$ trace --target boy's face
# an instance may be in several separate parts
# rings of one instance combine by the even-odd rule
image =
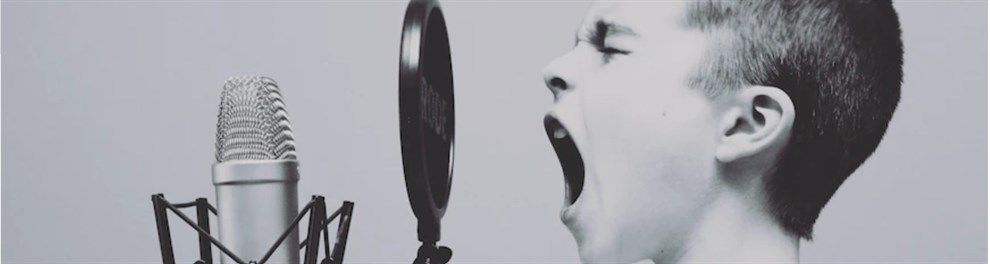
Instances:
[[[554,92],[555,104],[548,115],[547,129],[565,172],[567,191],[561,217],[576,239],[582,260],[586,262],[625,262],[656,258],[681,250],[719,185],[715,175],[716,161],[714,157],[715,145],[720,135],[715,116],[714,102],[700,90],[689,87],[687,82],[696,70],[709,42],[701,32],[683,27],[682,21],[687,3],[674,1],[650,3],[598,3],[593,6],[577,33],[578,42],[574,48],[549,64],[545,71],[547,85]],[[573,151],[568,146],[573,144],[577,150]]]

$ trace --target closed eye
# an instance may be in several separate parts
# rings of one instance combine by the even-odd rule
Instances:
[[[615,54],[623,55],[627,55],[631,52],[625,50],[621,50],[616,48],[610,47],[601,47],[597,48],[597,50],[602,53],[606,55],[617,55]]]
[[[625,26],[619,25],[609,21],[598,20],[591,26],[582,27],[575,39],[575,47],[583,42],[589,44],[603,55],[603,59],[606,63],[611,61],[615,55],[629,55],[631,51],[616,48],[606,45],[606,38],[612,36],[633,37],[638,36],[633,30]]]
[[[599,52],[603,54],[604,60],[607,62],[611,60],[614,55],[626,55],[630,53],[629,51],[616,48],[606,45],[606,38],[607,38],[614,34],[621,34],[625,35],[632,34],[627,28],[618,26],[612,23],[601,21],[597,21],[594,27],[585,31],[587,41],[594,46]]]

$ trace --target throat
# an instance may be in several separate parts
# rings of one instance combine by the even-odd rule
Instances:
[[[704,215],[693,233],[680,251],[654,258],[654,263],[711,263],[715,262],[780,263],[796,263],[798,259],[799,237],[783,229],[764,206],[764,199],[753,197],[752,193],[744,194],[731,192],[723,193],[714,201],[708,212]]]

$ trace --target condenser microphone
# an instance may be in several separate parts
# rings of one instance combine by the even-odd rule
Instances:
[[[293,136],[284,103],[277,85],[272,79],[258,76],[232,77],[225,82],[220,100],[216,139],[216,163],[213,167],[213,181],[216,192],[220,241],[236,255],[244,259],[261,259],[272,244],[292,223],[298,211],[297,183],[299,179],[298,165]],[[266,263],[299,263],[299,239],[297,230],[293,230]],[[221,263],[236,263],[224,255]]]

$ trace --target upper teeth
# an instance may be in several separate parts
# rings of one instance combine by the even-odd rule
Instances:
[[[557,128],[554,132],[553,136],[554,136],[555,139],[562,139],[566,137],[567,136],[567,132],[565,129],[561,128]]]

